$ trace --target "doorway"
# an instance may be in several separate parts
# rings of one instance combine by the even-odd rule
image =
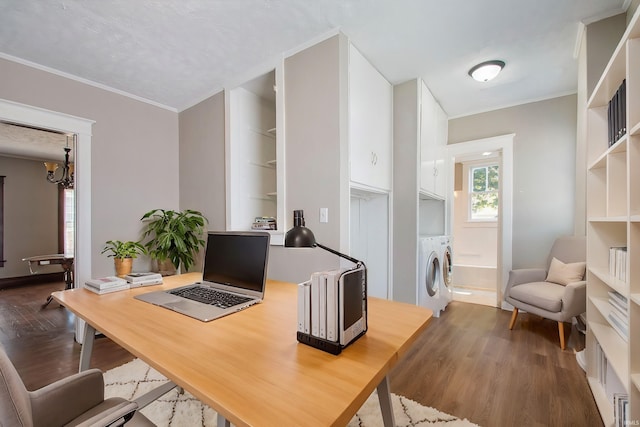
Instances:
[[[94,121],[7,100],[0,99],[0,120],[44,129],[48,129],[71,134],[76,134],[74,183],[75,195],[75,205],[74,226],[75,232],[74,287],[78,287],[87,280],[91,279],[91,184],[91,151],[92,129]],[[76,327],[76,340],[82,344],[84,333],[84,322],[78,321]]]
[[[452,266],[453,299],[498,307],[502,306],[503,292],[511,269],[513,161],[513,134],[447,145],[447,155],[450,173],[449,180],[448,214],[453,247]]]

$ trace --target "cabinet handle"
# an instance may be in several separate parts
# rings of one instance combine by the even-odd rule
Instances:
[[[434,168],[433,176],[438,176],[438,169],[436,168]]]
[[[378,160],[377,154],[376,153],[372,151],[371,154],[371,163],[372,165],[376,165]]]

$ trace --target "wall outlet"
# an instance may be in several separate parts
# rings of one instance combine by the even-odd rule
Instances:
[[[319,222],[322,223],[328,223],[328,208],[320,208],[319,218]]]

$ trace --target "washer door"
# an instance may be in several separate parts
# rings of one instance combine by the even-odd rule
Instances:
[[[440,265],[438,257],[436,252],[432,251],[429,257],[427,262],[426,269],[425,284],[428,295],[432,297],[436,295],[440,279]]]
[[[452,258],[452,251],[451,247],[447,246],[444,253],[443,266],[443,282],[447,288],[452,284],[452,265],[453,267]]]

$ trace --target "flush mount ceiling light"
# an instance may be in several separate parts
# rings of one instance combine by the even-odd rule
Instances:
[[[492,60],[490,61],[486,61],[475,66],[470,69],[468,73],[471,77],[477,81],[482,82],[486,82],[491,80],[496,77],[499,73],[505,66],[505,62],[500,60]]]

